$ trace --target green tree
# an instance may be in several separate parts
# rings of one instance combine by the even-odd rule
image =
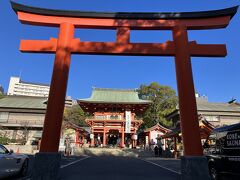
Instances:
[[[85,114],[79,105],[74,105],[74,106],[70,108],[66,108],[64,111],[64,115],[63,120],[65,121],[69,121],[77,125],[82,126],[87,126],[86,121],[85,123],[85,118],[86,118]]]
[[[176,108],[177,102],[177,98],[175,90],[168,86],[164,86],[157,83],[157,82],[153,82],[149,85],[141,85],[139,89],[139,94],[140,98],[147,100],[151,100],[153,102],[146,112],[144,113],[143,118],[144,123],[143,124],[143,128],[147,128],[152,126],[156,124],[156,123],[160,123],[162,125],[169,127],[172,125],[172,122],[166,119],[165,116],[171,112]]]

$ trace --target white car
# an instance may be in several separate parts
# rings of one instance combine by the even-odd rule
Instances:
[[[10,152],[7,148],[0,144],[0,179],[6,177],[19,174],[21,176],[27,176],[29,158],[27,155],[21,154],[15,154],[11,149]]]

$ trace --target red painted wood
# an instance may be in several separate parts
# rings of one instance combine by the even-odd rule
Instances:
[[[132,29],[140,29],[145,30],[149,29],[162,30],[170,30],[172,29],[181,22],[183,24],[189,29],[211,29],[222,28],[227,26],[229,22],[231,17],[229,16],[205,18],[174,20],[175,19],[169,20],[162,19],[150,20],[132,20],[122,19],[96,18],[87,18],[73,17],[51,16],[23,12],[17,11],[18,18],[21,23],[34,25],[47,26],[53,26],[57,27],[63,22],[68,22],[72,24],[77,28],[93,28],[100,29],[98,28],[105,29],[115,29],[118,27],[129,27]]]
[[[75,130],[75,137],[76,135],[75,144],[78,145],[80,143],[79,138],[79,131],[77,130]]]
[[[103,147],[107,146],[106,145],[106,128],[104,126],[103,133]]]
[[[168,41],[165,43],[127,43],[128,41],[127,37],[122,39],[118,37],[116,43],[112,42],[82,42],[78,39],[72,39],[71,51],[72,53],[81,54],[97,54],[118,55],[128,55],[151,56],[175,56],[175,46],[173,41]],[[196,57],[225,57],[227,53],[225,45],[221,44],[198,44],[194,41],[189,43],[189,49],[191,56]],[[20,51],[24,52],[41,53],[55,53],[57,46],[57,39],[51,38],[49,41],[45,40],[21,40]]]
[[[125,146],[124,140],[125,138],[125,134],[124,127],[122,127],[121,136],[121,147],[124,148]]]
[[[180,112],[181,126],[182,133],[183,139],[184,151],[184,155],[189,156],[199,156],[203,155],[201,142],[200,137],[197,109],[195,95],[195,91],[194,87],[192,71],[190,54],[188,46],[188,42],[187,29],[185,26],[180,25],[173,28],[173,36],[176,48],[175,64],[176,68],[177,82]]]
[[[69,23],[62,23],[60,27],[57,46],[56,54],[55,58],[53,71],[49,94],[46,114],[44,124],[42,139],[40,150],[40,152],[58,152],[60,135],[63,115],[65,100],[67,85],[69,70],[70,65],[70,61],[71,51],[70,53],[71,42],[74,36],[74,26]]]

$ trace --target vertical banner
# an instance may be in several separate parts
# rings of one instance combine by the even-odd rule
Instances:
[[[125,133],[131,133],[131,111],[125,111],[126,122],[125,125]]]

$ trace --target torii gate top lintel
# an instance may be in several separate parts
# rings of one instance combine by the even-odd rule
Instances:
[[[45,26],[54,26],[59,27],[62,23],[66,22],[73,25],[76,28],[109,29],[116,29],[116,42],[83,42],[76,38],[71,39],[71,53],[86,54],[97,54],[120,55],[169,56],[175,56],[175,45],[172,40],[164,43],[130,43],[130,31],[135,29],[144,30],[173,30],[180,26],[184,27],[185,31],[193,29],[213,29],[226,27],[231,19],[237,11],[238,6],[230,8],[212,11],[188,12],[170,13],[166,13],[120,12],[116,13],[104,12],[95,12],[73,11],[58,10],[39,8],[24,5],[11,2],[12,7],[17,14],[20,22],[26,24]],[[209,45],[203,44],[198,44],[194,41],[189,43],[190,52],[191,56],[200,57],[223,57],[227,55],[225,45],[219,44],[213,44]],[[55,53],[57,46],[57,39],[52,38],[48,41],[44,40],[21,40],[20,49],[22,52],[47,53]]]
[[[237,12],[238,6],[217,10],[210,11],[188,12],[166,12],[162,13],[158,12],[100,12],[60,10],[49,9],[33,7],[20,4],[11,1],[11,5],[14,10],[18,15],[19,20],[23,23],[29,24],[49,26],[59,26],[62,21],[66,19],[77,27],[86,28],[95,28],[114,29],[121,26],[127,26],[133,29],[172,29],[180,20],[182,24],[186,25],[188,29],[201,29],[222,28],[226,26],[230,20],[235,14]],[[84,21],[80,22],[84,19],[89,22]],[[196,22],[196,18],[198,21]]]
[[[197,18],[204,18],[224,16],[229,16],[230,14],[231,18],[232,18],[237,11],[238,6],[217,10],[210,11],[188,12],[161,12],[163,13],[157,12],[99,12],[89,11],[67,10],[58,10],[42,8],[28,6],[17,3],[11,1],[12,8],[13,8],[15,12],[16,12],[20,11],[29,13],[46,15],[57,16],[75,17],[98,18],[103,18],[124,19],[176,19]]]

